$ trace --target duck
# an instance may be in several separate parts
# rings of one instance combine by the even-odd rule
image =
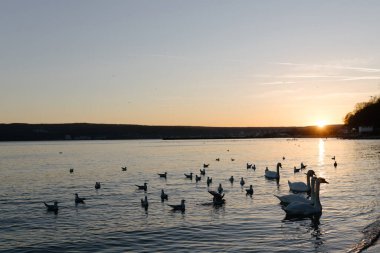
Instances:
[[[95,185],[95,189],[100,189],[101,187],[101,186],[100,182],[96,182]]]
[[[308,204],[310,203],[297,202],[293,202],[283,208],[287,215],[294,216],[308,216],[317,215],[322,213],[322,206],[320,200],[320,184],[324,183],[329,184],[324,178],[320,177],[316,179],[315,186],[315,197],[314,204],[312,205]]]
[[[203,167],[204,168],[208,168],[210,164],[205,164],[204,162]]]
[[[232,175],[229,179],[229,180],[232,185],[234,181],[234,177]]]
[[[70,168],[69,172],[72,173],[74,172],[74,168]]]
[[[187,178],[192,180],[193,176],[193,175],[192,171],[190,174],[184,174],[186,178]]]
[[[330,159],[335,160],[335,156],[334,156]]]
[[[213,204],[216,205],[221,205],[225,203],[225,200],[222,198],[224,198],[224,194],[222,195],[219,193],[215,191],[208,191],[212,196],[213,194]]]
[[[126,171],[127,169],[126,165],[125,167],[121,167],[122,171]]]
[[[216,158],[216,161],[220,161],[220,158]]]
[[[293,182],[293,183],[288,180],[288,184],[290,189],[290,191],[295,192],[307,192],[309,193],[311,189],[310,184],[310,178],[316,173],[312,170],[309,170],[306,174],[307,183],[301,182]]]
[[[141,206],[147,210],[149,205],[147,196],[145,196],[145,199],[141,199]]]
[[[285,156],[283,156],[282,159],[285,160]]]
[[[201,170],[203,169],[200,169],[200,173],[201,175],[205,175],[206,174],[206,170],[205,169]]]
[[[223,191],[222,185],[220,182],[218,189],[218,193],[221,194]]]
[[[161,201],[164,202],[164,200],[168,200],[168,194],[165,193],[163,189],[161,191]]]
[[[142,190],[147,191],[147,184],[145,181],[144,185],[140,186],[142,185],[134,185],[137,186],[139,190]]]
[[[208,177],[207,178],[207,186],[209,186],[212,182],[212,178]]]
[[[302,202],[310,204],[314,204],[315,198],[315,184],[317,177],[313,176],[311,179],[311,196],[310,200],[300,195],[296,194],[292,194],[281,196],[273,195],[276,197],[280,200],[280,204],[286,206],[291,203],[294,202]]]
[[[304,165],[302,161],[300,165],[301,169],[301,170],[306,168],[307,166],[308,165]]]
[[[294,166],[294,173],[298,173],[301,169],[300,168],[296,168],[296,166]]]
[[[231,161],[235,161],[235,159],[233,158],[231,158]]]
[[[252,168],[255,172],[256,168],[255,164],[253,164]]]
[[[171,205],[169,204],[170,207],[172,207],[173,211],[180,211],[184,212],[185,210],[185,200],[183,199],[182,198],[181,203],[180,205]]]
[[[159,177],[162,178],[167,178],[167,172],[163,172],[165,173],[158,173]]]
[[[246,166],[247,170],[248,169],[252,168],[252,164],[247,163]]]
[[[248,195],[252,195],[253,193],[253,187],[251,184],[249,189],[246,189],[246,194]]]
[[[55,200],[53,205],[48,204],[45,202],[43,202],[48,211],[58,212],[58,202],[56,201]]]
[[[279,179],[280,177],[279,169],[283,167],[282,166],[281,163],[277,163],[277,171],[272,171],[268,170],[268,167],[266,167],[265,173],[265,177],[268,179]]]
[[[337,162],[335,160],[334,165],[335,169],[337,166]]]
[[[241,177],[240,184],[242,187],[245,183],[245,182],[243,178],[244,177]]]
[[[201,180],[201,176],[195,175],[195,177],[196,183]]]
[[[75,193],[75,204],[80,204],[78,203],[85,204],[84,200],[86,200],[86,198],[83,198],[79,197],[77,193]]]

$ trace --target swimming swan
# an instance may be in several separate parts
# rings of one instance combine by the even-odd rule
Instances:
[[[303,195],[292,194],[281,196],[273,195],[276,197],[280,200],[280,204],[285,205],[285,206],[293,202],[302,202],[307,203],[311,205],[314,204],[315,198],[315,185],[316,177],[313,176],[311,179],[311,198],[310,200],[302,196]]]
[[[279,179],[280,177],[279,168],[283,168],[282,167],[281,163],[277,163],[277,171],[271,171],[266,169],[265,172],[265,177],[269,179]]]
[[[288,184],[290,189],[290,191],[297,192],[310,192],[311,187],[310,186],[310,177],[311,177],[316,174],[315,173],[313,170],[309,170],[306,174],[307,178],[307,184],[303,182],[293,182],[293,183],[288,180]]]
[[[328,183],[325,179],[320,177],[321,178],[317,178],[315,185],[315,196],[314,205],[309,205],[311,204],[300,202],[294,202],[283,208],[287,215],[296,216],[309,216],[319,214],[323,213],[322,212],[322,206],[320,202],[319,191],[320,193],[320,184],[323,183]]]

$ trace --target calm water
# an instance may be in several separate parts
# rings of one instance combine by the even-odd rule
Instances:
[[[345,252],[363,238],[362,229],[379,217],[380,140],[263,139],[253,140],[126,141],[38,142],[18,143],[0,143],[0,251],[25,252],[95,251],[110,252],[132,251],[137,252],[177,251],[206,252]],[[291,221],[284,220],[285,214],[273,194],[289,194],[288,181],[305,181],[305,175],[301,173],[293,174],[293,166],[305,163],[320,176],[325,177],[330,184],[321,185],[321,200],[324,212],[318,224],[309,219]],[[206,179],[208,175],[214,179],[210,189],[216,189],[220,181],[225,191],[226,204],[219,208],[203,204],[212,202],[212,196],[207,192]],[[283,165],[279,185],[264,178],[264,170],[267,165],[272,171],[279,160]],[[191,171],[198,174],[204,162],[211,164],[201,182],[186,180],[183,174]],[[139,203],[144,196],[144,192],[136,190],[135,184],[142,184],[148,182],[147,195],[151,205],[146,213]],[[186,199],[186,213],[172,212],[166,203],[179,204],[182,198]],[[252,198],[246,196],[238,181],[241,177],[246,178],[246,187],[253,183],[254,193]],[[42,202],[58,200],[60,209],[57,215],[46,210]],[[87,198],[86,205],[74,205],[74,194]],[[163,187],[169,195],[169,201],[161,204],[160,191]],[[256,164],[256,171],[246,169],[247,162]],[[102,188],[96,192],[93,184],[97,181],[102,182]],[[157,173],[168,172],[167,180],[159,178]],[[335,154],[339,167],[334,168],[331,158]],[[378,252],[378,244],[369,248],[366,252]],[[236,180],[233,186],[227,180],[232,174]],[[121,171],[121,166],[128,166],[128,172]],[[68,173],[71,167],[75,168],[74,174]]]

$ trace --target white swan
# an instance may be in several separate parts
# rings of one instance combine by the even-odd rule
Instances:
[[[281,163],[277,163],[277,171],[271,171],[267,169],[265,171],[265,177],[269,179],[279,179],[280,177],[279,168],[283,168],[282,167]]]
[[[313,170],[309,170],[306,174],[307,178],[307,184],[303,182],[293,182],[293,183],[288,180],[288,184],[290,189],[290,191],[297,192],[310,192],[311,187],[310,186],[310,177],[311,177],[316,174],[315,173]]]
[[[310,204],[314,204],[315,198],[315,185],[316,177],[313,176],[311,179],[311,198],[310,200],[302,196],[303,195],[292,194],[281,196],[273,195],[276,197],[280,200],[281,204],[286,206],[287,205],[294,202],[302,202]]]
[[[320,193],[320,184],[323,183],[329,183],[323,178],[317,178],[315,185],[315,198],[313,206],[307,203],[299,202],[294,202],[283,208],[287,215],[296,216],[309,216],[319,214],[323,213],[322,212],[322,206],[320,202],[319,191]]]

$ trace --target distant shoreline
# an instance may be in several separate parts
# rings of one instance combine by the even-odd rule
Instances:
[[[380,139],[379,134],[367,135],[350,134],[344,125],[330,125],[320,128],[316,126],[296,127],[220,127],[174,126],[157,126],[135,125],[105,124],[74,123],[58,124],[34,124],[14,123],[12,124],[0,124],[0,141],[46,141],[79,140],[128,140],[151,139],[174,140],[218,139],[251,139],[274,138],[286,138],[290,139],[299,138],[332,138],[355,139]]]

